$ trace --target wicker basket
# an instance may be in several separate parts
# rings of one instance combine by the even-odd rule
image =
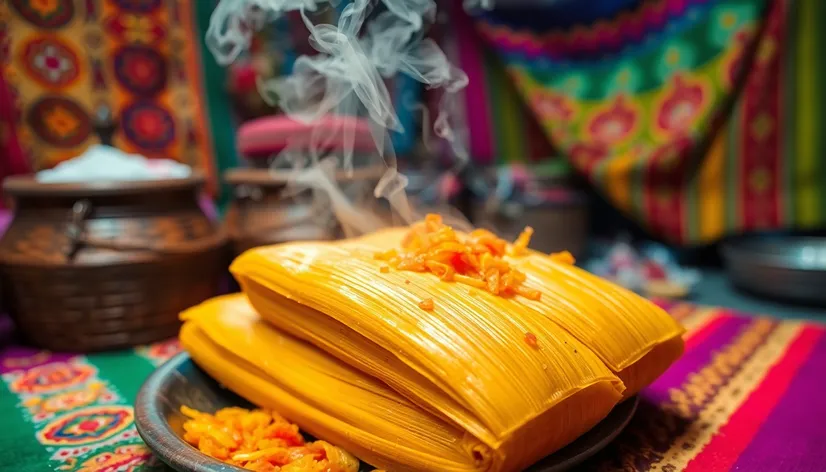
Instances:
[[[117,348],[155,341],[175,335],[179,327],[178,315],[180,311],[215,295],[228,262],[225,235],[202,211],[197,199],[204,178],[197,174],[187,179],[103,184],[41,184],[28,177],[11,177],[4,182],[4,190],[15,202],[15,216],[0,244],[0,264],[9,310],[23,336],[34,345],[52,350],[82,352]]]

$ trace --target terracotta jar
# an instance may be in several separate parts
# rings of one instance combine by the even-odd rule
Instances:
[[[227,264],[226,235],[202,210],[197,199],[204,180],[200,174],[188,178],[153,181],[70,184],[42,184],[29,177],[11,177],[4,181],[5,194],[13,200],[16,214],[0,243],[0,267],[10,313],[24,337],[37,346],[58,351],[95,351],[151,342],[176,335],[179,327],[178,313],[216,294]]]
[[[297,240],[334,240],[345,236],[330,207],[315,198],[309,189],[293,195],[287,187],[290,177],[288,171],[274,171],[262,169],[235,169],[226,173],[225,179],[234,188],[234,198],[228,209],[225,222],[234,254],[238,254],[253,247]],[[372,191],[385,169],[380,166],[354,169],[352,176],[340,171],[336,176],[337,183],[350,201],[371,200]],[[375,212],[383,211],[376,207]]]

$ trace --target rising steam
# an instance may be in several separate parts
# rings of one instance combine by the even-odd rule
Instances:
[[[464,72],[451,64],[434,40],[424,38],[426,29],[435,20],[436,4],[433,0],[351,0],[342,11],[337,24],[313,24],[309,16],[312,12],[338,5],[339,1],[293,0],[221,0],[213,13],[207,33],[207,44],[219,63],[227,66],[249,47],[253,33],[286,12],[299,11],[308,30],[308,42],[319,54],[301,56],[295,61],[292,75],[259,82],[259,89],[265,99],[277,104],[290,118],[307,123],[315,123],[332,114],[368,118],[377,156],[388,168],[374,189],[374,197],[388,200],[395,214],[407,222],[416,217],[406,198],[407,178],[398,171],[388,131],[403,131],[383,79],[403,73],[434,89],[442,89],[441,107],[433,125],[435,134],[448,141],[459,164],[466,162],[468,155],[452,128],[449,113],[452,97],[467,85],[468,79]],[[351,172],[354,165],[355,120],[342,122],[335,131],[327,127],[300,141],[295,139],[275,161],[278,166],[291,168],[295,174],[291,184],[297,188],[311,188],[318,198],[327,198],[334,214],[350,234],[372,231],[384,223],[369,212],[364,211],[345,196],[335,177],[340,170]],[[334,141],[344,143],[344,151],[329,156],[327,150]],[[490,7],[492,0],[466,0],[467,5]],[[359,162],[359,166],[377,164],[368,160]]]

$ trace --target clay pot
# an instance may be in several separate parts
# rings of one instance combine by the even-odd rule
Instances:
[[[4,180],[4,191],[14,202],[15,216],[0,243],[0,267],[10,312],[24,337],[36,346],[59,351],[96,351],[146,343],[174,336],[180,325],[177,317],[181,311],[216,294],[227,264],[226,234],[208,218],[199,205],[198,196],[204,180],[200,174],[188,178],[154,181],[69,184],[42,184],[29,177],[12,177]]]
[[[254,247],[298,240],[334,240],[345,236],[329,205],[320,204],[308,189],[292,195],[288,187],[290,175],[287,171],[275,171],[260,169],[234,169],[225,174],[225,179],[234,189],[234,198],[228,209],[225,220],[234,255]],[[354,169],[352,176],[340,171],[336,176],[337,183],[350,201],[369,200],[373,189],[385,170],[383,166]],[[383,211],[376,207],[375,212]]]

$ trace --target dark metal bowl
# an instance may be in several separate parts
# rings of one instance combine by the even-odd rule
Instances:
[[[729,276],[735,285],[750,292],[781,299],[809,304],[826,305],[826,237],[770,235],[740,236],[723,244],[723,256]]]
[[[186,419],[180,412],[180,407],[184,405],[206,412],[214,412],[222,407],[234,406],[251,407],[251,404],[220,385],[193,362],[187,354],[183,353],[176,356],[160,367],[149,377],[140,389],[135,406],[137,431],[155,455],[172,468],[180,472],[243,472],[243,469],[225,464],[203,454],[182,440],[183,430],[182,426]],[[572,469],[606,446],[621,432],[635,412],[639,398],[634,397],[617,406],[605,419],[573,443],[529,468],[529,472],[560,472]],[[363,464],[361,471],[368,471],[374,468]]]

